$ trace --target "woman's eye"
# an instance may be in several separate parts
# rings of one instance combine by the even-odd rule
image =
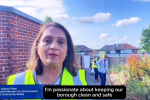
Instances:
[[[58,41],[59,44],[64,44],[64,41]]]
[[[53,41],[48,39],[44,41],[47,43],[51,43]]]

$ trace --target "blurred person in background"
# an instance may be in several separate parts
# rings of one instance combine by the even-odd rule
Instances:
[[[98,66],[99,64],[98,71],[99,75],[101,79],[101,86],[105,86],[106,80],[106,73],[108,73],[108,58],[109,58],[105,53],[102,59],[101,57],[100,59],[94,64]]]
[[[101,57],[96,58],[92,63],[92,67],[94,68],[95,78],[95,82],[99,82],[100,80],[98,78],[98,66],[100,65],[95,65],[95,64],[99,59]]]
[[[92,71],[92,63],[93,59],[91,57],[90,60],[90,65],[89,67]]]

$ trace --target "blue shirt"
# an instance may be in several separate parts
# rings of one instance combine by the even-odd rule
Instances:
[[[61,74],[57,80],[54,85],[60,85],[60,80]],[[34,73],[33,71],[35,79],[37,83],[38,84],[42,84],[37,80],[36,75],[36,73],[34,69]],[[59,100],[57,99],[43,99],[46,100]]]
[[[103,58],[100,58],[96,63],[95,65],[98,66],[99,65],[98,70],[99,72],[101,72],[101,73],[106,73],[106,71],[108,71],[108,60],[105,61],[105,68],[104,68],[104,59]],[[103,61],[101,62],[101,61]],[[105,70],[106,69],[106,70]]]
[[[57,80],[54,85],[60,85],[60,75],[59,78]],[[36,76],[36,72],[34,70],[34,76],[37,82],[37,84],[42,84],[37,80]]]

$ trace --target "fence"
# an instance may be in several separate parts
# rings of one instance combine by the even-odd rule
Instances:
[[[112,65],[116,65],[125,64],[126,62],[126,58],[128,57],[109,57],[108,62],[109,67]]]
[[[123,54],[119,56],[117,55],[112,55],[114,54],[110,55],[112,54],[107,54],[109,56],[108,63],[110,68],[111,65],[115,65],[126,64],[126,58],[130,55],[132,54]],[[144,57],[143,54],[140,54],[141,57]],[[150,53],[147,54],[150,55]],[[133,54],[136,55],[138,54]]]

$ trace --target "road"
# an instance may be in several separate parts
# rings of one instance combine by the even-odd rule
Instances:
[[[95,80],[94,75],[90,74],[90,69],[88,68],[84,69],[86,70],[86,78],[88,85],[100,85],[102,83],[98,82],[95,82]],[[123,99],[85,99],[88,100],[125,100]],[[106,83],[106,85],[109,85],[108,81],[109,82],[108,80]],[[107,81],[108,77],[108,75],[106,78]],[[111,77],[110,76],[110,78],[111,78]]]
[[[86,78],[88,85],[100,85],[102,83],[100,82],[95,82],[95,78],[93,77],[95,77],[93,73],[92,75],[90,72],[90,69],[88,68],[84,69],[86,70]],[[106,74],[106,78],[107,82],[106,80],[106,85],[110,85],[110,81],[108,80],[108,76]],[[111,80],[113,77],[110,76]]]

